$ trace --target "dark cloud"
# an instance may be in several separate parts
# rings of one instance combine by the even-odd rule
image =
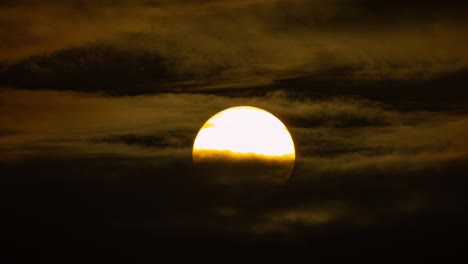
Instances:
[[[152,148],[152,147],[159,148],[168,148],[166,147],[179,148],[183,147],[187,148],[191,147],[193,135],[186,133],[182,133],[173,132],[156,135],[145,135],[133,134],[113,135],[101,138],[96,138],[91,141],[95,143],[123,144],[140,146]]]
[[[165,58],[152,52],[127,50],[105,45],[92,45],[84,48],[76,48],[59,51],[50,55],[32,57],[19,63],[6,66],[0,71],[0,85],[34,90],[49,89],[98,93],[121,96],[167,92],[193,92],[226,95],[237,97],[260,96],[276,91],[286,91],[291,97],[327,98],[339,96],[346,97],[357,97],[386,102],[399,108],[418,108],[419,104],[423,109],[436,110],[449,108],[463,110],[468,94],[464,88],[468,85],[467,70],[463,69],[425,79],[395,79],[391,76],[383,76],[378,79],[359,78],[363,69],[349,66],[327,68],[298,76],[285,78],[279,77],[267,81],[248,79],[233,80],[222,76],[230,69],[220,67],[202,75],[178,72],[176,68],[184,62],[175,58]]]
[[[364,11],[369,14],[374,14],[373,18],[378,20],[384,23],[385,21],[390,22],[397,20],[396,22],[401,22],[402,19],[409,20],[420,20],[427,21],[441,19],[466,20],[463,14],[468,8],[466,2],[459,0],[452,0],[442,3],[435,1],[428,1],[423,5],[416,1],[412,2],[401,1],[383,2],[378,2],[365,0],[363,1],[358,1],[357,5]]]
[[[114,48],[96,45],[87,47],[62,50],[50,55],[32,57],[19,63],[6,68],[1,74],[2,84],[6,86],[21,87],[31,89],[50,89],[95,92],[105,92],[109,94],[117,94],[153,92],[164,89],[164,84],[177,81],[177,77],[167,71],[170,62],[157,55],[142,51],[122,51]]]
[[[446,74],[428,79],[416,79],[397,80],[393,79],[389,76],[382,76],[381,79],[361,80],[356,80],[353,76],[359,73],[360,69],[345,67],[340,68],[318,71],[314,73],[298,77],[277,80],[270,86],[264,90],[285,88],[291,96],[317,98],[324,98],[336,96],[351,97],[359,97],[387,103],[400,110],[404,109],[413,110],[445,110],[450,109],[460,111],[464,109],[464,104],[468,100],[468,96],[464,88],[467,84],[467,73],[466,69]],[[238,90],[237,93],[242,94]]]
[[[361,246],[372,247],[374,242],[397,251],[407,248],[437,249],[443,254],[445,246],[456,246],[453,240],[463,235],[462,223],[466,217],[463,200],[466,164],[466,158],[460,159],[419,170],[402,173],[373,170],[335,174],[323,174],[318,178],[312,179],[306,175],[296,174],[292,181],[272,197],[259,204],[233,208],[223,198],[227,193],[198,184],[196,173],[188,159],[171,157],[163,160],[115,157],[75,159],[30,159],[14,163],[1,163],[0,169],[3,175],[16,175],[2,180],[2,196],[8,199],[2,221],[10,226],[5,236],[27,248],[37,247],[37,243],[44,243],[66,255],[78,250],[87,255],[86,250],[123,250],[133,256],[141,245],[145,249],[140,253],[146,255],[160,248],[230,248],[234,242],[239,249],[248,249],[251,242],[256,241],[257,249],[299,250],[317,243],[322,250],[347,250],[355,247],[346,243],[358,238],[345,237],[350,234],[358,235]],[[412,240],[395,245],[391,242],[402,237]],[[419,236],[431,229],[431,237]],[[58,241],[67,241],[65,245],[55,244]],[[39,238],[47,233],[47,240]]]
[[[15,131],[7,130],[0,130],[0,137],[3,137],[12,135],[16,133]]]

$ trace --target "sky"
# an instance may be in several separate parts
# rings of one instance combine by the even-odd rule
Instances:
[[[133,257],[155,257],[161,249],[231,252],[254,251],[309,252],[311,257],[339,252],[355,255],[370,251],[397,256],[409,254],[424,256],[437,254],[455,256],[463,253],[462,239],[466,240],[468,144],[468,22],[466,1],[448,1],[246,0],[199,1],[195,0],[45,1],[0,1],[0,192],[3,196],[1,220],[8,251],[18,261],[37,251],[40,256],[57,255],[80,259],[97,254]],[[192,147],[197,132],[211,116],[227,108],[240,105],[259,107],[275,115],[285,124],[295,142],[296,163],[288,182],[260,201],[249,202],[249,198],[264,191],[261,186],[227,188],[202,183],[200,172],[192,164]],[[228,193],[243,194],[234,199]]]

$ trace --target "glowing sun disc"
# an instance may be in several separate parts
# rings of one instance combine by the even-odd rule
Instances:
[[[218,113],[210,118],[202,127],[196,137],[193,147],[193,156],[194,162],[210,157],[212,158],[221,157],[233,159],[240,159],[247,158],[262,159],[295,160],[295,150],[292,138],[286,127],[280,120],[270,113],[262,109],[249,106],[239,106],[226,109]]]

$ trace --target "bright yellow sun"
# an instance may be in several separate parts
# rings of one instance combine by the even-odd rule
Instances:
[[[268,112],[259,108],[248,106],[239,106],[226,109],[210,118],[203,126],[200,130],[195,140],[193,148],[193,157],[195,162],[210,156],[222,156],[230,158],[238,158],[249,157],[265,159],[291,160],[295,160],[295,150],[293,141],[291,136],[285,125],[277,118]]]

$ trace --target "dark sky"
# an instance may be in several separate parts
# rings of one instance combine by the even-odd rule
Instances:
[[[250,251],[305,252],[312,258],[340,253],[358,255],[374,252],[396,256],[411,254],[421,256],[463,254],[466,247],[467,198],[468,136],[468,6],[462,1],[276,0],[162,1],[95,1],[21,0],[0,2],[0,179],[2,240],[8,244],[6,251],[18,260],[33,256],[63,256],[80,259],[95,255],[153,258],[166,250],[236,252]],[[204,122],[219,111],[235,105],[249,105],[265,109],[283,121],[291,133],[298,151],[295,168],[288,183],[261,201],[249,202],[249,195],[261,193],[262,187],[240,188],[231,185],[229,192],[247,194],[238,200],[227,198],[224,189],[201,183],[191,157],[193,140]]]

